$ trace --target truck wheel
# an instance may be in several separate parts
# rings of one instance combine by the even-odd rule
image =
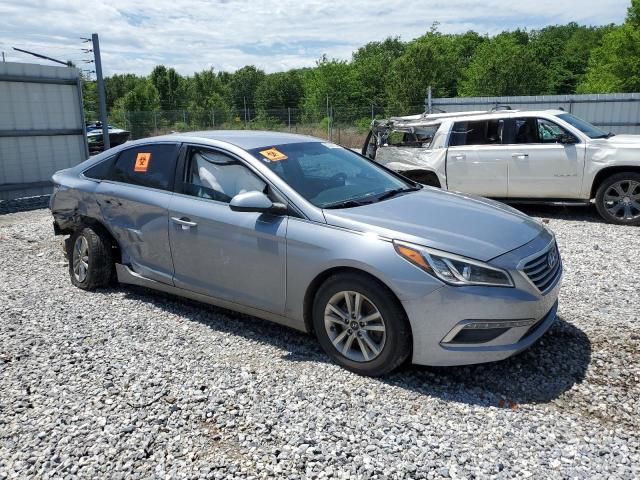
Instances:
[[[633,172],[623,172],[611,176],[605,179],[598,188],[596,196],[596,206],[600,215],[609,223],[624,225],[640,225],[640,174]]]
[[[81,289],[88,290],[108,286],[113,276],[114,266],[111,240],[104,234],[89,227],[81,227],[72,234],[69,244],[68,256],[69,262],[69,271],[72,284]]]
[[[321,347],[334,361],[350,371],[366,376],[379,376],[391,372],[406,360],[410,354],[412,344],[410,327],[403,310],[393,295],[383,284],[365,275],[347,273],[332,276],[322,285],[315,297],[313,307],[313,325]]]

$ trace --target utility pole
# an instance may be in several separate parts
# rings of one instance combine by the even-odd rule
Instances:
[[[2,60],[4,64],[6,62],[5,57],[5,53],[3,50],[2,55]]]
[[[103,152],[110,148],[109,134],[106,105],[106,95],[102,70],[100,50],[98,34],[93,32],[92,36],[93,50],[94,55],[97,84],[97,91],[99,99],[100,115],[100,120],[102,124],[103,140]]]
[[[432,113],[432,88],[429,84],[427,91],[427,113],[430,114]]]

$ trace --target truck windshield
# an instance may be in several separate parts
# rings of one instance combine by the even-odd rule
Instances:
[[[591,138],[595,139],[598,138],[607,138],[613,135],[608,133],[607,133],[586,121],[572,115],[568,113],[558,114],[557,117],[563,120],[579,130]]]
[[[348,208],[384,200],[392,196],[415,190],[419,187],[389,172],[363,157],[349,150],[334,144],[318,142],[303,142],[270,146],[249,150],[251,154],[264,163],[301,195],[319,208]]]

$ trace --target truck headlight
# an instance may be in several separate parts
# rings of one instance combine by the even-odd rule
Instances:
[[[479,261],[409,243],[394,240],[393,244],[397,253],[406,260],[433,276],[448,284],[456,286],[479,285],[484,285],[504,287],[514,287],[513,282],[509,274],[503,270]]]

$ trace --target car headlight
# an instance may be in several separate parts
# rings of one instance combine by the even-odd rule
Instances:
[[[406,260],[433,276],[448,284],[456,286],[483,285],[506,287],[513,287],[514,285],[510,276],[506,271],[496,268],[485,263],[456,255],[404,242],[394,240],[393,244],[397,253]]]

